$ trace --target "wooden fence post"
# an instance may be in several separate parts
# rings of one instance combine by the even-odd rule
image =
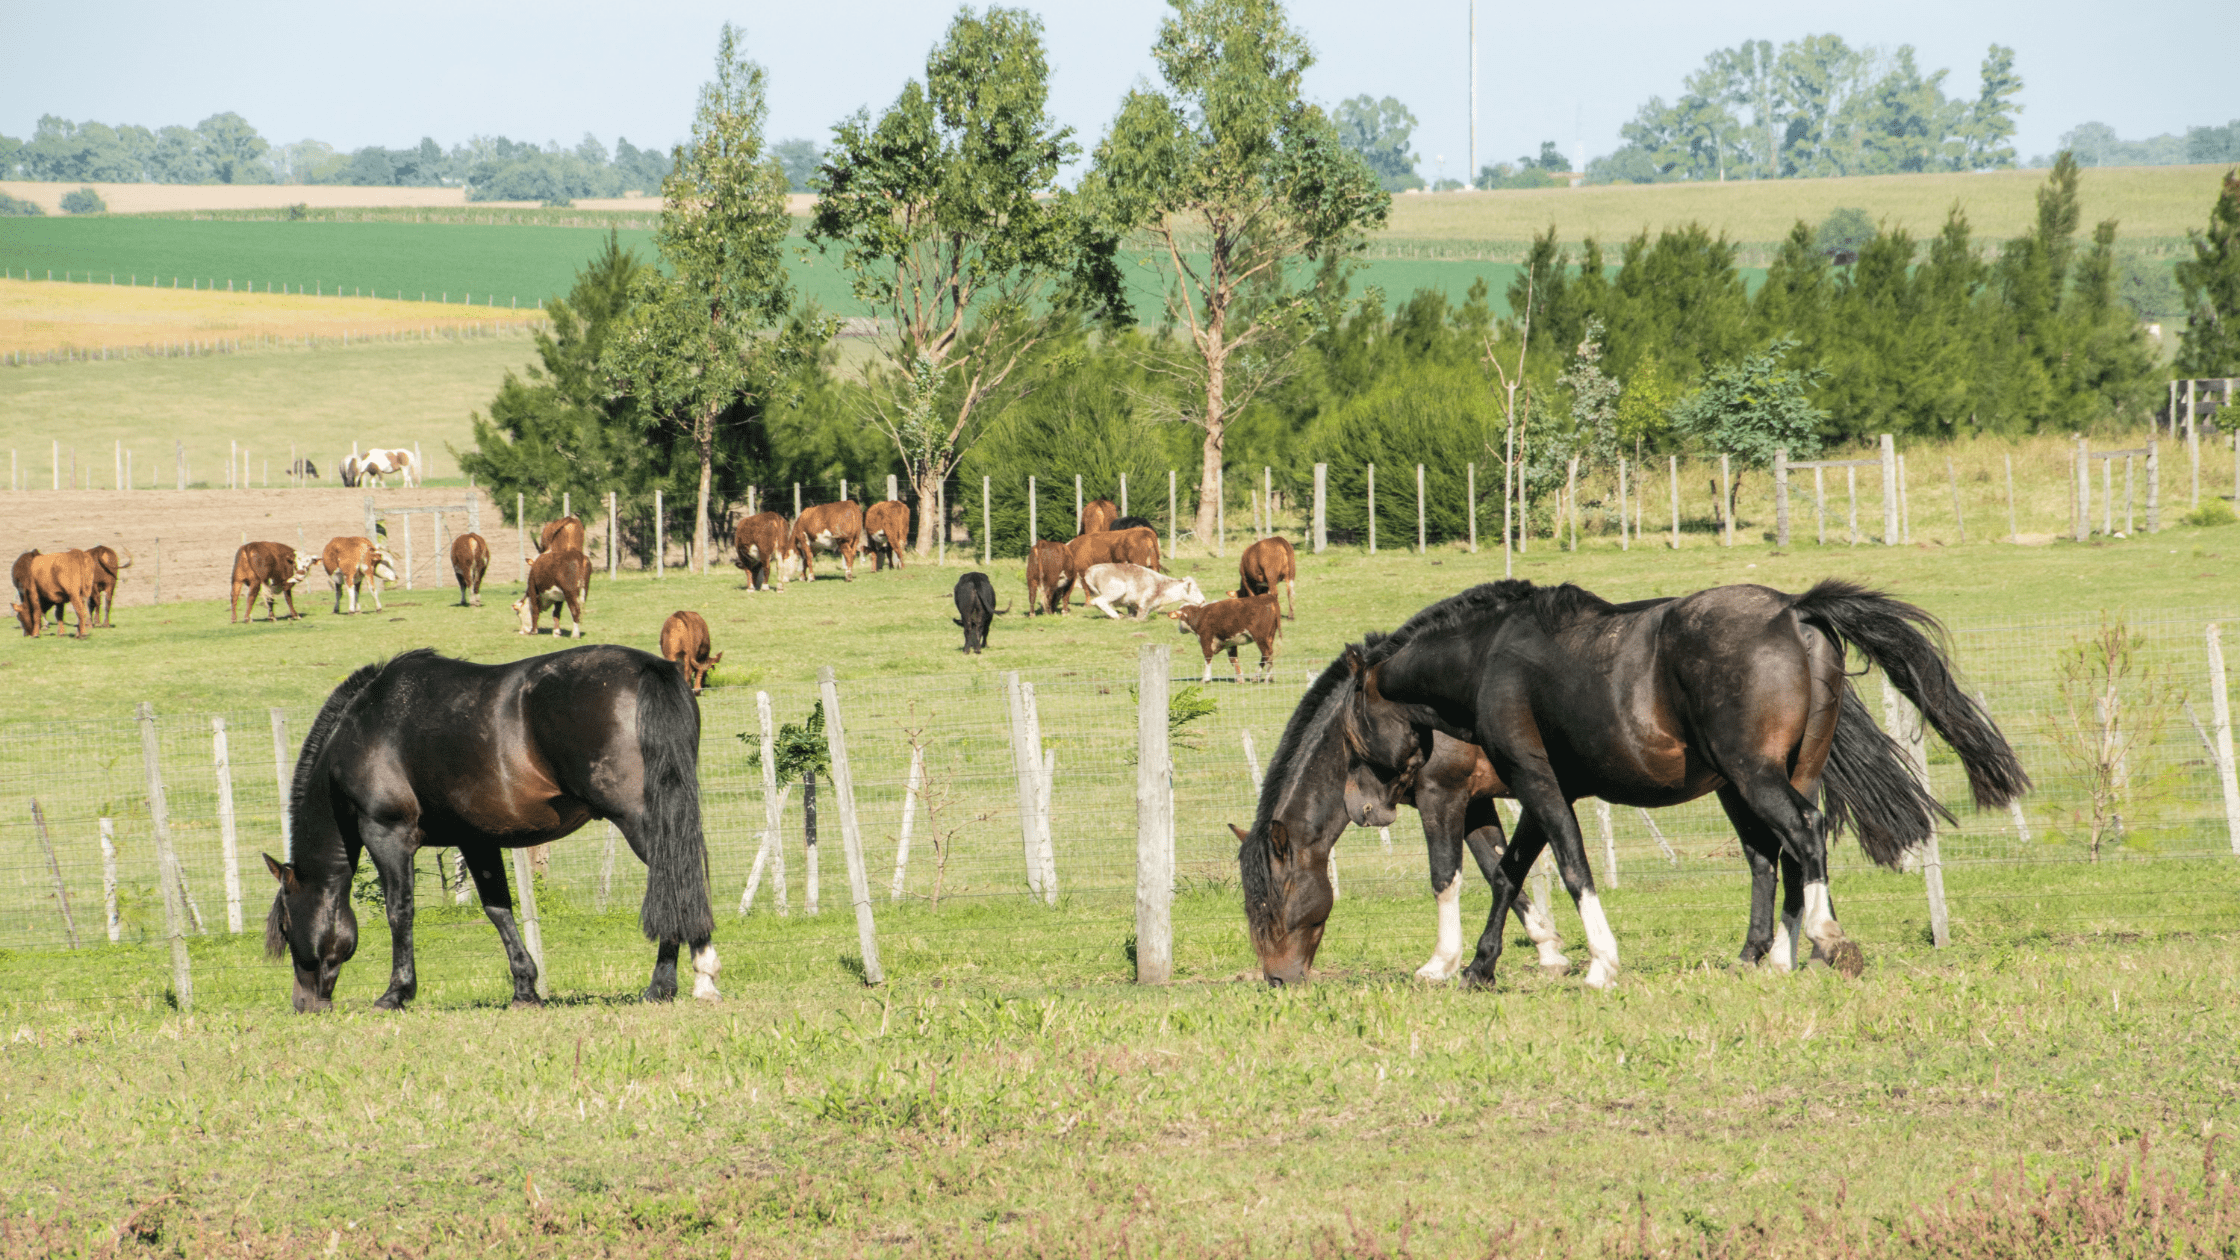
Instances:
[[[604,914],[611,896],[613,877],[618,850],[619,832],[611,820],[604,824],[604,841],[598,882],[595,897],[595,912]]]
[[[2240,778],[2236,776],[2226,673],[2219,626],[2212,621],[2207,627],[2206,636],[2215,745],[2214,749],[2232,851],[2240,856]]]
[[[2090,489],[2089,482],[2089,462],[2087,440],[2080,434],[2074,436],[2074,451],[2072,457],[2073,482],[2072,507],[2073,539],[2080,543],[2086,541],[2090,533],[2089,510]]]
[[[1169,539],[1167,556],[1170,560],[1176,554],[1178,533],[1177,513],[1178,509],[1177,484],[1177,471],[1170,468],[1168,477],[1169,499]]]
[[[1958,538],[1961,543],[1966,543],[1966,534],[1960,494],[1958,489],[1956,471],[1952,460],[1949,454],[1944,457],[1947,465],[1948,479],[1954,505]]]
[[[992,509],[991,505],[992,479],[991,475],[983,475],[983,526],[982,530],[983,556],[982,562],[985,567],[992,562]]]
[[[1427,542],[1424,465],[1420,463],[1415,466],[1418,546],[1419,555],[1427,552]]]
[[[1910,769],[1925,791],[1931,790],[1927,766],[1927,754],[1921,714],[1897,690],[1885,675],[1883,682],[1885,728],[1905,752]],[[1922,850],[1921,862],[1928,902],[1933,946],[1941,949],[1949,943],[1949,919],[1943,879],[1939,839],[1933,826]]]
[[[103,868],[103,879],[108,940],[112,943],[121,943],[121,923],[117,902],[117,866],[113,819],[105,817],[98,819]]]
[[[1040,540],[1038,522],[1038,493],[1037,478],[1030,474],[1028,489],[1029,526],[1028,543],[1028,551],[1031,556],[1033,544]]]
[[[762,842],[740,902],[740,915],[747,913],[766,866],[774,860],[772,871],[775,909],[781,918],[789,915],[781,824],[785,793],[781,793],[776,780],[774,737],[775,727],[770,696],[766,691],[757,691],[756,700],[760,731],[759,756],[762,777],[765,821]]]
[[[619,568],[618,551],[619,532],[616,519],[617,501],[617,492],[610,490],[607,495],[607,518],[606,525],[608,561],[608,575],[610,582],[617,577]],[[438,542],[439,556],[441,544],[439,537]]]
[[[1075,506],[1074,516],[1077,532],[1079,529],[1084,507],[1083,486],[1083,480],[1081,474],[1074,474]]]
[[[663,492],[657,488],[654,492],[654,575],[657,580],[665,577],[665,521]],[[798,500],[798,486],[796,486],[796,495]]]
[[[1787,452],[1785,448],[1776,448],[1773,465],[1776,529],[1776,546],[1785,548],[1789,545],[1790,525],[1790,511],[1788,487],[1788,469]]]
[[[516,886],[517,919],[523,943],[532,960],[535,971],[534,991],[539,999],[549,999],[551,991],[542,948],[541,928],[533,879],[534,875],[529,848],[514,848],[509,851],[513,869],[513,879]]]
[[[1887,546],[1897,545],[1900,532],[1899,509],[1899,486],[1893,434],[1880,434],[1880,451],[1883,486],[1883,500],[1884,518],[1883,543]]]
[[[1033,857],[1039,871],[1045,904],[1056,905],[1058,888],[1055,866],[1051,807],[1056,760],[1054,750],[1042,750],[1038,703],[1033,683],[1022,679],[1020,685],[1021,701],[1026,720],[1029,742],[1029,755],[1036,759],[1035,847]]]
[[[1165,984],[1172,976],[1172,907],[1174,864],[1174,838],[1168,734],[1168,693],[1172,651],[1165,646],[1139,645],[1136,811],[1137,820],[1136,977],[1139,984]]]
[[[2146,508],[2147,530],[2150,534],[2158,533],[2160,528],[2159,507],[2159,455],[2157,438],[2150,437],[2146,450]],[[2236,467],[2240,467],[2240,462],[2236,462]]]
[[[1366,465],[1367,553],[1372,556],[1376,554],[1377,548],[1374,465],[1372,461]]]
[[[1040,795],[1041,747],[1037,722],[1027,706],[1020,676],[1017,671],[1006,671],[1001,675],[1007,702],[1022,841],[1022,855],[1030,894],[1040,900],[1045,897],[1039,851],[1039,830],[1037,824],[1037,808]]]
[[[2200,505],[2200,453],[2196,406],[2195,380],[2189,378],[2186,382],[2185,400],[2186,406],[2186,434],[2191,471],[2191,509],[2198,509]]]
[[[152,704],[142,701],[137,708],[153,839],[157,857],[172,967],[174,999],[181,1013],[191,1013],[193,1004],[192,980],[184,933],[186,915],[184,889],[169,833],[167,807],[160,767],[160,752]]]
[[[1119,496],[1119,513],[1123,517],[1129,514],[1129,496],[1126,472],[1120,472],[1118,490]]]
[[[64,925],[68,947],[73,950],[80,948],[80,941],[69,904],[66,885],[42,810],[36,798],[29,803],[36,833],[49,864],[59,911]]]
[[[1676,456],[1670,456],[1669,463],[1671,525],[1671,547],[1675,550],[1680,549],[1680,495]]]
[[[2010,542],[2018,542],[2019,534],[2011,454],[2004,456],[2010,523]],[[2154,465],[2150,445],[2150,472]],[[2150,518],[2152,515],[2152,493],[2150,489]]]
[[[899,501],[898,486],[898,479],[896,474],[888,473],[886,477],[886,489],[885,500],[890,501]]]
[[[1475,462],[1466,463],[1466,492],[1468,523],[1468,544],[1470,554],[1476,554],[1478,549],[1477,528],[1477,507],[1475,493]]]
[[[1629,494],[1627,461],[1621,457],[1617,462],[1617,493],[1621,551],[1630,551],[1630,537]]]
[[[517,538],[517,558],[519,570],[519,580],[526,586],[528,579],[528,523],[525,512],[525,495],[517,492],[516,514]],[[656,491],[657,513],[659,492]]]
[[[923,787],[924,769],[924,747],[913,741],[906,786],[893,880],[890,895],[890,902],[899,902],[903,896],[918,798]]]
[[[1249,729],[1240,729],[1240,738],[1244,757],[1252,786],[1256,797],[1263,791],[1263,777],[1252,734]]]
[[[1327,547],[1327,463],[1318,463],[1313,466],[1313,504],[1311,534],[1311,549],[1314,554],[1321,554]],[[1475,549],[1475,504],[1473,495],[1472,514],[1473,536],[1473,552]]]
[[[281,844],[284,861],[292,861],[292,782],[287,756],[286,721],[282,707],[274,706],[270,711],[276,781],[279,803]]]
[[[1724,545],[1730,549],[1734,544],[1733,497],[1729,489],[1732,484],[1730,453],[1722,452],[1720,456],[1719,491],[1719,508],[1724,537]]]
[[[1615,889],[1620,886],[1619,867],[1614,835],[1612,812],[1609,802],[1598,797],[1595,801],[1595,811],[1605,847],[1606,868],[1605,877],[1609,888]]]
[[[1573,552],[1577,550],[1579,522],[1580,518],[1577,493],[1577,480],[1579,457],[1575,455],[1569,458],[1567,465],[1567,478],[1565,499],[1570,526],[1569,550]]]
[[[211,720],[214,769],[217,780],[223,890],[226,898],[228,931],[238,935],[242,930],[242,895],[240,879],[236,817],[231,776],[228,734],[224,717],[214,715]]]
[[[843,845],[856,921],[865,983],[880,984],[885,980],[879,957],[870,888],[855,804],[851,765],[847,749],[845,726],[833,668],[820,666],[819,680],[834,787],[840,813]]]

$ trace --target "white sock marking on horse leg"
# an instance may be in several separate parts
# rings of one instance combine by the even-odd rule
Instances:
[[[1619,964],[1617,943],[1594,891],[1588,890],[1579,896],[1577,903],[1584,925],[1592,962],[1586,980],[1587,985],[1598,989],[1607,988],[1613,983]]]
[[[720,961],[715,946],[711,944],[693,951],[691,964],[694,975],[693,996],[701,1000],[717,1000],[721,996],[715,982],[715,976],[720,972]]]
[[[1767,961],[1776,971],[1787,972],[1793,969],[1795,943],[1797,936],[1797,917],[1784,915],[1777,922],[1771,948],[1767,956]]]
[[[1553,922],[1551,909],[1534,901],[1527,895],[1520,893],[1525,929],[1528,937],[1537,947],[1540,967],[1555,972],[1566,971],[1570,965],[1569,959],[1561,952],[1560,939]]]
[[[1437,944],[1432,958],[1415,972],[1417,977],[1429,981],[1444,981],[1453,977],[1459,969],[1462,941],[1459,905],[1460,871],[1437,894]]]
[[[1817,945],[1823,953],[1832,956],[1835,947],[1843,938],[1843,932],[1833,915],[1826,881],[1814,881],[1806,885],[1804,892],[1803,934]]]

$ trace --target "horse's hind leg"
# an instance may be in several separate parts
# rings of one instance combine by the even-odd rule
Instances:
[[[1739,960],[1747,966],[1766,962],[1780,970],[1787,971],[1792,963],[1793,925],[1783,924],[1777,928],[1773,901],[1777,882],[1776,859],[1781,856],[1779,839],[1759,819],[1730,784],[1719,789],[1718,797],[1739,837],[1752,876],[1749,923]]]
[[[537,966],[520,939],[513,915],[513,906],[501,851],[495,845],[460,845],[460,854],[464,858],[487,916],[497,930],[506,953],[514,987],[513,1003],[518,1006],[542,1004],[536,992]]]
[[[678,942],[661,940],[658,944],[656,963],[650,983],[643,995],[643,1000],[650,1002],[668,1002],[675,998],[677,991],[677,963],[680,946]]]
[[[1796,789],[1780,771],[1770,765],[1740,778],[1734,785],[1753,813],[1780,837],[1783,855],[1797,864],[1793,874],[1784,862],[1785,885],[1784,925],[1789,927],[1792,912],[1795,916],[1792,940],[1810,940],[1817,951],[1848,976],[1857,976],[1864,967],[1863,955],[1855,944],[1847,941],[1833,913],[1828,891],[1824,816],[1810,798]],[[1801,897],[1795,887],[1801,883]]]
[[[1491,987],[1504,943],[1502,931],[1506,919],[1516,908],[1516,899],[1532,864],[1546,846],[1546,834],[1528,814],[1520,820],[1506,851],[1494,856],[1491,844],[1471,843],[1472,852],[1492,890],[1492,905],[1472,961],[1462,975],[1466,987]],[[1465,841],[1476,841],[1480,829],[1473,829]]]
[[[1535,903],[1523,884],[1531,862],[1528,858],[1512,882],[1515,892],[1511,905],[1518,922],[1537,951],[1539,965],[1548,973],[1560,975],[1568,971],[1571,962],[1563,953],[1550,908]],[[1492,799],[1472,800],[1468,816],[1470,829],[1464,840],[1491,885],[1503,855],[1503,830],[1498,808]]]

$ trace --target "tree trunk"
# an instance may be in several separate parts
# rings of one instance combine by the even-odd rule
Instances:
[[[1225,306],[1217,301],[1209,313],[1203,344],[1207,369],[1206,406],[1203,424],[1206,432],[1202,450],[1201,477],[1192,531],[1201,547],[1210,550],[1216,526],[1217,497],[1223,460],[1225,433],[1225,370],[1228,348],[1225,343]]]
[[[937,527],[936,514],[942,475],[928,468],[912,478],[918,499],[918,520],[916,554],[922,558],[931,554],[936,536],[934,531]]]
[[[703,575],[706,571],[710,531],[710,502],[712,482],[713,431],[717,411],[711,405],[694,428],[700,464],[697,495],[693,559],[696,570]]]

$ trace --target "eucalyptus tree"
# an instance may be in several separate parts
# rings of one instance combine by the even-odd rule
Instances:
[[[699,465],[694,531],[694,561],[704,570],[710,551],[710,494],[720,429],[744,418],[825,331],[816,321],[788,321],[794,290],[784,263],[783,244],[791,225],[785,202],[787,179],[765,140],[765,70],[745,56],[740,32],[728,23],[721,30],[714,78],[702,86],[689,141],[674,148],[672,170],[662,183],[664,207],[655,242],[665,269],[643,271],[633,286],[631,306],[601,359],[611,396],[633,401],[642,414],[687,436],[696,448]]]
[[[1315,307],[1311,293],[1290,289],[1283,267],[1296,258],[1323,265],[1358,252],[1366,231],[1383,225],[1391,202],[1370,165],[1344,144],[1328,116],[1301,97],[1301,77],[1315,58],[1276,0],[1173,0],[1152,50],[1162,85],[1139,87],[1127,95],[1083,184],[1116,229],[1148,237],[1166,281],[1169,318],[1186,332],[1192,354],[1171,357],[1164,365],[1196,395],[1181,416],[1204,431],[1194,529],[1201,538],[1212,534],[1226,427],[1259,391],[1282,379]]]
[[[1061,166],[1079,153],[1071,132],[1050,117],[1041,20],[1029,11],[990,6],[983,15],[962,9],[927,59],[924,81],[911,80],[875,123],[865,110],[838,124],[814,185],[821,194],[807,236],[821,247],[837,246],[856,297],[880,319],[878,344],[885,362],[870,384],[872,420],[892,442],[919,497],[917,552],[931,551],[938,488],[972,445],[1034,351],[1085,313],[1107,313],[1121,302],[1109,241],[1100,241],[1074,193],[1056,186]]]

